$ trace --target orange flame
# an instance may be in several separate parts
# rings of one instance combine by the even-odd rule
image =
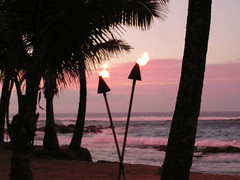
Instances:
[[[149,57],[147,52],[144,52],[138,60],[136,62],[140,65],[138,66],[142,66],[146,65],[149,60]]]
[[[111,68],[108,66],[108,62],[107,62],[102,66],[103,70],[99,72],[99,76],[101,76],[103,78],[109,78],[110,76],[108,71],[106,70]]]

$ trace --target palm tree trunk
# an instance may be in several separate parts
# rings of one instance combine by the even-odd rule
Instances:
[[[45,92],[44,90],[46,101],[46,124],[44,137],[43,144],[44,149],[47,150],[55,151],[59,149],[59,142],[57,137],[56,128],[55,130],[54,113],[53,103],[54,91],[53,86],[52,86],[48,76],[48,74],[45,79]]]
[[[86,76],[85,68],[83,67],[82,66],[79,70],[80,76],[80,97],[78,111],[77,119],[74,132],[69,147],[71,149],[79,149],[81,145],[84,129],[85,119],[86,109],[87,93]]]
[[[17,77],[18,73],[16,72],[14,72],[14,77],[13,77],[15,84],[17,94],[18,100],[18,113],[20,114],[23,110],[23,97],[21,89],[21,83],[19,82]]]
[[[17,88],[18,93],[18,99],[22,99],[23,101],[21,104],[19,101],[19,113],[13,117],[12,122],[9,128],[11,128],[12,136],[11,134],[11,139],[13,143],[13,149],[11,161],[11,166],[10,179],[13,180],[23,179],[26,180],[32,180],[33,178],[32,176],[31,163],[32,143],[34,138],[36,126],[36,116],[33,115],[35,115],[36,107],[30,106],[34,103],[29,101],[34,99],[30,96],[35,94],[33,94],[34,81],[35,83],[36,81],[32,79],[33,77],[29,78],[27,82],[27,88],[32,88],[32,92],[28,89],[29,91],[26,92],[26,96],[24,99],[23,97],[19,91],[20,89],[20,84],[16,78],[16,76],[14,81]]]
[[[9,98],[8,94],[9,88],[9,83],[10,81],[9,74],[6,72],[4,80],[3,79],[2,91],[0,103],[0,142],[4,142],[4,131],[5,121],[6,107],[8,100],[7,98]]]
[[[10,180],[17,180],[21,179],[28,180],[32,180],[31,161],[32,146],[33,144],[38,116],[36,113],[36,109],[38,90],[39,85],[41,77],[36,71],[31,73],[27,74],[26,85],[26,94],[23,99],[23,111],[17,115],[13,118],[11,126],[13,134],[13,149],[11,161],[11,165]]]
[[[32,72],[28,74],[27,73],[26,84],[26,92],[24,96],[22,98],[22,104],[23,108],[20,114],[24,119],[26,122],[26,128],[28,132],[29,136],[31,136],[31,140],[30,138],[31,144],[33,141],[35,136],[36,126],[38,118],[38,114],[36,112],[37,98],[38,96],[39,86],[41,78],[40,73],[38,72]]]
[[[198,118],[200,111],[202,90],[203,86],[204,75],[208,42],[211,14],[211,0],[189,0],[189,6],[188,13],[184,55],[183,60],[180,84],[177,99],[175,110],[173,117],[165,158],[162,171],[161,180],[188,180],[191,166],[194,149]]]
[[[14,81],[12,80],[10,80],[10,85],[8,91],[6,101],[7,99],[6,104],[6,111],[5,113],[7,126],[8,134],[10,138],[10,142],[12,139],[12,135],[10,131],[11,129],[9,128],[11,128],[9,117],[9,113],[10,99],[12,91],[14,85]]]
[[[12,140],[13,144],[13,151],[11,161],[11,168],[10,179],[13,180],[17,180],[21,179],[28,180],[32,180],[31,163],[31,155],[32,147],[29,135],[26,128],[25,127],[25,122],[21,115],[15,115],[12,122],[13,136]]]

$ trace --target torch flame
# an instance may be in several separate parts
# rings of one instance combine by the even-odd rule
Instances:
[[[146,65],[149,60],[149,57],[147,52],[144,52],[138,60],[136,62],[140,65],[138,66],[142,66]]]
[[[109,78],[110,76],[108,71],[106,70],[109,69],[110,69],[108,65],[108,62],[107,62],[102,66],[103,68],[103,70],[99,72],[99,76],[101,76],[103,78]]]

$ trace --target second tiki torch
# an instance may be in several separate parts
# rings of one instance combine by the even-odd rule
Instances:
[[[128,112],[126,125],[124,137],[123,143],[122,150],[121,158],[119,167],[118,180],[120,180],[123,169],[123,163],[125,152],[126,145],[127,141],[127,138],[129,126],[131,113],[133,100],[134,93],[135,89],[136,81],[141,81],[142,79],[141,80],[140,66],[146,65],[149,60],[148,53],[146,52],[144,52],[141,56],[136,62],[135,66],[132,69],[129,75],[128,79],[132,79],[132,87],[130,99]]]

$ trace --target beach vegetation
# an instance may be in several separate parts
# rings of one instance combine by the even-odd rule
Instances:
[[[86,75],[85,69],[89,70],[89,63],[96,65],[102,62],[102,60],[110,59],[111,55],[120,53],[124,51],[129,51],[131,47],[124,42],[116,39],[116,33],[121,34],[124,30],[124,26],[137,27],[145,30],[149,28],[154,17],[159,17],[164,18],[158,14],[162,12],[157,8],[159,3],[165,3],[168,1],[141,1],[143,2],[135,1],[130,2],[128,1],[105,1],[104,3],[97,1],[93,1],[88,4],[88,8],[87,15],[91,10],[91,16],[85,15],[87,21],[92,21],[95,23],[92,23],[90,29],[85,29],[87,32],[91,31],[92,48],[89,49],[90,52],[87,57],[82,56],[84,59],[78,63],[82,63],[79,69],[80,79],[80,96],[77,119],[74,133],[72,139],[70,143],[69,148],[77,149],[80,148],[83,133],[84,129],[84,125],[86,109],[86,98],[87,94],[86,85]],[[104,9],[104,12],[99,10]],[[143,9],[143,5],[145,6]],[[88,36],[85,38],[89,38]],[[85,41],[89,41],[88,39]]]
[[[123,41],[118,39],[118,35],[124,32],[124,26],[134,27],[138,27],[142,30],[149,29],[154,17],[163,17],[164,9],[160,9],[166,5],[167,0],[100,0],[86,1],[68,0],[64,1],[54,0],[45,1],[39,0],[1,0],[0,5],[1,9],[0,14],[0,40],[1,62],[6,61],[4,81],[8,91],[8,95],[6,100],[1,100],[3,104],[2,108],[4,113],[8,112],[8,107],[11,88],[14,83],[18,97],[19,108],[18,112],[9,123],[9,131],[13,148],[10,180],[23,179],[32,180],[31,163],[31,155],[33,148],[34,139],[39,113],[37,113],[37,108],[39,96],[39,92],[43,89],[46,100],[46,106],[47,118],[44,142],[44,147],[49,150],[57,150],[59,145],[54,125],[53,97],[59,92],[58,87],[66,87],[78,77],[80,82],[80,91],[79,120],[76,126],[77,130],[82,129],[84,125],[86,106],[86,70],[97,67],[103,60],[109,59],[112,55],[129,50],[130,46]],[[73,146],[77,147],[81,145],[78,140],[78,144]],[[77,135],[77,139],[82,138]],[[1,127],[4,122],[1,121]]]
[[[93,52],[93,54],[96,54],[100,52],[104,53],[96,56],[102,56],[106,58],[101,58],[98,63],[91,59],[83,59],[78,63],[80,64],[81,62],[81,65],[78,70],[79,72],[79,80],[80,88],[79,103],[78,107],[77,118],[73,134],[71,141],[69,145],[69,149],[80,149],[83,135],[84,131],[85,118],[86,112],[87,94],[87,90],[86,71],[91,71],[91,69],[90,68],[86,68],[86,64],[85,62],[89,61],[93,61],[93,63],[99,64],[100,62],[109,58],[111,54],[117,53],[115,54],[117,54],[123,51],[129,51],[131,48],[128,44],[123,41],[116,39],[111,39],[104,42],[102,42],[96,45],[95,44],[97,52]]]

